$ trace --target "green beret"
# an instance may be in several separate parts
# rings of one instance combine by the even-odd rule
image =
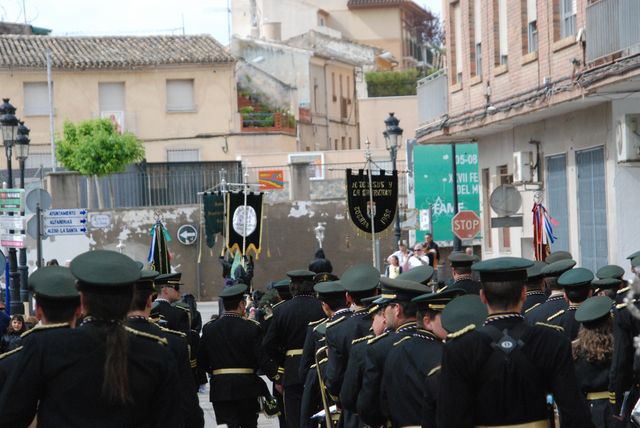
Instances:
[[[454,252],[449,255],[448,259],[452,267],[469,267],[480,259],[477,256],[473,255],[470,256],[463,252]]]
[[[325,272],[321,273],[319,273],[314,276],[313,280],[314,284],[316,284],[329,281],[335,281],[339,279],[338,276],[335,275],[331,273]]]
[[[224,288],[222,292],[218,295],[223,299],[230,299],[237,298],[245,294],[248,288],[246,284],[237,284]]]
[[[631,266],[635,268],[636,267],[640,266],[640,255],[637,256],[631,259]]]
[[[428,265],[421,266],[415,267],[405,272],[401,273],[397,278],[398,279],[412,281],[427,285],[431,279],[434,273],[434,269]]]
[[[72,274],[69,268],[60,266],[49,266],[40,268],[30,275],[28,279],[28,284],[37,298],[41,296],[50,299],[75,299],[80,296],[76,287],[76,279]]]
[[[458,331],[472,324],[478,327],[482,326],[488,315],[487,307],[481,301],[479,295],[470,295],[463,295],[456,298],[446,305],[443,311],[441,320],[443,328],[450,333]]]
[[[136,289],[141,290],[149,289],[150,290],[154,290],[154,280],[159,274],[159,272],[152,270],[147,270],[143,269],[141,272],[141,276],[139,280],[135,282]]]
[[[546,257],[545,261],[550,264],[560,260],[571,259],[573,258],[570,252],[566,251],[555,251],[550,254]]]
[[[587,323],[598,320],[602,318],[610,316],[610,312],[615,302],[607,296],[596,296],[588,299],[582,303],[575,313],[575,320],[582,323]]]
[[[399,301],[409,301],[415,297],[422,294],[428,293],[429,289],[424,285],[418,282],[398,279],[393,279],[385,277],[381,277],[380,281],[382,288],[382,293],[375,302],[378,304],[386,304]]]
[[[620,279],[624,276],[625,270],[621,267],[617,265],[607,265],[602,267],[596,272],[596,276],[600,279],[609,278],[616,278]]]
[[[284,289],[288,289],[290,285],[290,281],[291,282],[289,278],[285,279],[284,279],[277,281],[273,284],[273,288],[277,289],[278,290]]]
[[[347,292],[361,292],[371,290],[377,287],[380,281],[380,272],[374,267],[369,264],[363,263],[351,267],[345,271],[341,278],[341,283]]]
[[[480,273],[481,281],[503,281],[526,280],[527,276],[527,269],[535,264],[527,259],[516,257],[499,257],[492,259],[486,260],[473,264],[471,269]]]
[[[619,289],[620,285],[622,284],[622,280],[617,278],[602,278],[604,279],[599,279],[592,281],[591,285],[595,293],[605,290],[615,290]]]
[[[157,286],[162,286],[166,285],[170,286],[181,285],[181,277],[182,273],[178,272],[162,274],[156,277],[154,281]]]
[[[442,291],[423,294],[412,299],[412,302],[417,303],[419,308],[423,309],[427,309],[440,312],[444,309],[446,305],[456,297],[466,294],[466,290],[456,287],[454,288],[448,288]]]
[[[327,281],[315,284],[313,290],[322,295],[337,293],[344,293],[345,289],[344,288],[339,280],[332,281]]]
[[[547,262],[537,261],[533,261],[533,266],[529,267],[527,270],[527,281],[536,281],[542,278],[543,277],[542,270],[543,268],[547,266]]]
[[[542,268],[541,272],[544,277],[557,277],[561,275],[565,272],[571,269],[576,265],[576,261],[569,259],[563,259],[558,261],[551,263],[546,266]]]
[[[316,274],[314,272],[306,270],[295,270],[287,272],[287,277],[288,275],[291,279],[292,280],[297,280],[301,281],[306,280],[313,280],[313,279]]]
[[[71,273],[78,279],[80,288],[86,286],[107,290],[113,287],[117,287],[130,286],[140,278],[141,272],[134,260],[125,255],[118,252],[107,250],[96,250],[83,253],[74,258],[70,264]]]
[[[627,259],[629,259],[630,260],[635,258],[636,257],[640,256],[640,250],[637,251],[633,253],[628,256],[627,255]]]
[[[587,286],[590,286],[594,278],[593,274],[590,270],[585,268],[579,267],[580,268],[575,268],[565,272],[559,277],[557,281],[560,286],[567,288]]]

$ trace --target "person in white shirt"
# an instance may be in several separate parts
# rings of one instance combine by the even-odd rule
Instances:
[[[399,264],[403,272],[408,271],[409,269],[409,259],[412,254],[408,249],[405,241],[402,240],[398,242],[398,250],[390,256],[395,256],[398,258]]]
[[[425,254],[422,244],[415,244],[413,255],[409,259],[409,270],[419,266],[428,265],[430,261],[429,256]]]

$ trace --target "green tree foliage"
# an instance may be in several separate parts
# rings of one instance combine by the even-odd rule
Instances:
[[[387,71],[371,72],[367,73],[365,77],[367,85],[368,95],[370,97],[405,96],[412,95],[416,95],[417,81],[419,77],[419,73],[415,68],[402,71]]]
[[[131,133],[118,133],[110,119],[92,119],[75,124],[67,121],[64,123],[63,140],[58,141],[56,153],[58,159],[65,168],[78,172],[83,175],[92,176],[103,176],[124,171],[129,164],[142,160],[145,154],[143,144]]]

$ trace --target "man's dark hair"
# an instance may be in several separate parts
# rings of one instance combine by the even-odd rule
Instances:
[[[314,283],[312,279],[291,279],[290,289],[292,296],[301,295],[313,295],[313,291]]]
[[[564,289],[566,295],[568,299],[572,303],[581,303],[585,301],[589,296],[590,286],[581,287],[567,288]]]
[[[335,312],[336,311],[347,307],[346,297],[344,293],[329,293],[331,294],[320,295],[318,298],[320,301],[328,305],[331,310]]]
[[[418,307],[417,303],[410,301],[400,301],[402,302],[398,302],[398,304],[402,310],[402,311],[404,318],[411,318],[416,317],[416,315]]]
[[[563,288],[562,286],[558,284],[557,279],[558,281],[558,277],[546,277],[545,279],[544,277],[544,282],[547,289],[552,290],[562,290]]]
[[[426,316],[430,316],[428,317],[433,320],[437,316],[439,312],[429,309],[418,309],[416,316],[417,318],[416,322],[419,328],[424,328],[423,318]]]
[[[130,309],[132,311],[144,311],[146,308],[146,304],[149,296],[155,293],[155,290],[145,289],[138,289],[134,284],[134,289],[133,296]]]
[[[455,273],[459,275],[468,275],[472,274],[472,271],[471,266],[454,266],[452,268]]]
[[[77,298],[63,299],[49,299],[42,296],[36,296],[36,302],[40,307],[49,323],[59,323],[70,322],[73,318],[77,309],[80,305],[80,300],[79,295]]]
[[[225,311],[229,311],[236,310],[238,307],[239,303],[243,300],[243,296],[238,296],[240,297],[232,298],[226,298],[222,299],[223,305]]]
[[[376,295],[378,291],[376,287],[372,289],[364,291],[353,292],[349,292],[349,294],[352,298],[355,304],[359,306],[362,306],[362,299]]]
[[[515,306],[519,303],[524,284],[523,280],[519,280],[515,281],[483,282],[482,287],[489,306],[498,310],[507,310]]]
[[[543,288],[544,282],[543,278],[536,278],[531,280],[527,280],[526,285],[528,290],[542,290]]]

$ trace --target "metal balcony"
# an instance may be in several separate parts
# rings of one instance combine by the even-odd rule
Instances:
[[[586,9],[586,58],[588,64],[600,59],[609,56],[622,57],[640,52],[640,12],[640,0],[600,0],[591,2]]]

